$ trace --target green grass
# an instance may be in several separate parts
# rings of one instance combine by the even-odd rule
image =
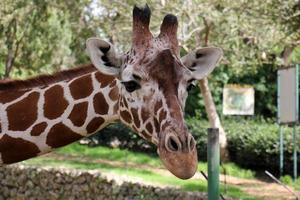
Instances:
[[[126,162],[138,164],[144,164],[151,165],[157,167],[162,167],[161,162],[158,157],[150,156],[143,153],[134,152],[126,150],[122,150],[117,148],[111,149],[113,148],[104,147],[100,146],[96,147],[89,147],[76,143],[67,146],[63,148],[57,150],[57,153],[65,155],[81,156],[87,158],[91,158],[108,160],[115,161]],[[233,163],[227,163],[222,166],[226,169],[226,174],[241,178],[255,178],[255,172],[250,170],[241,168]],[[207,172],[207,163],[203,162],[199,162],[198,169]],[[221,172],[223,172],[223,168],[221,168]]]
[[[158,158],[149,156],[143,153],[133,152],[127,150],[123,150],[116,148],[113,149],[111,148],[99,146],[97,147],[88,147],[84,145],[81,145],[77,143],[73,143],[73,144],[67,146],[63,148],[57,149],[57,153],[66,155],[70,155],[86,157],[98,159],[103,159],[107,160],[125,162],[129,162],[139,164],[146,164],[158,167],[162,165]]]
[[[299,178],[295,180],[297,181],[293,181],[293,178],[291,176],[287,175],[280,178],[280,179],[283,183],[293,187],[297,190],[299,191],[300,189],[300,177],[297,177]]]

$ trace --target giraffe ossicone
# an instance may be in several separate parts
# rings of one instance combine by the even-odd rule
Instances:
[[[128,126],[145,139],[157,145],[158,153],[165,167],[176,176],[182,179],[187,179],[193,176],[197,169],[197,154],[195,140],[188,130],[184,120],[184,106],[188,94],[187,89],[194,80],[199,80],[212,72],[222,55],[222,50],[215,47],[209,47],[195,50],[180,59],[179,54],[179,47],[176,33],[178,24],[177,19],[174,15],[166,15],[162,23],[159,36],[155,37],[151,34],[149,27],[151,12],[147,4],[144,8],[133,7],[133,22],[132,45],[131,50],[124,54],[117,54],[111,43],[95,38],[88,39],[86,45],[92,64],[48,76],[43,76],[23,81],[17,81],[0,82],[0,164],[8,164],[31,158],[48,152],[56,148],[64,146],[96,132],[113,122],[119,120]]]

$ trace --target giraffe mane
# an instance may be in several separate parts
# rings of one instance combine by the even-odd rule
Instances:
[[[84,64],[86,65],[81,65],[74,68],[61,71],[59,71],[51,75],[46,75],[48,74],[41,75],[31,78],[24,80],[14,80],[10,79],[0,80],[0,92],[6,91],[10,91],[21,90],[31,89],[35,87],[44,87],[57,82],[61,81],[70,80],[76,77],[87,74],[93,72],[97,70],[92,64]]]

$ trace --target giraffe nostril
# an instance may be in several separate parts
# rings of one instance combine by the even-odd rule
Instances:
[[[196,143],[193,137],[191,136],[189,136],[188,147],[189,151],[193,151],[194,147],[195,149]]]
[[[167,146],[166,144],[168,150],[170,151],[174,151],[175,152],[179,151],[180,147],[177,140],[173,137],[175,136],[170,136],[169,138],[168,136],[167,144]]]
[[[174,139],[170,138],[169,143],[170,150],[171,149],[174,151],[178,151],[178,146],[176,142],[175,143]]]

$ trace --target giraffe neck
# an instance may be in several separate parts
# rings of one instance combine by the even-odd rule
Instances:
[[[7,164],[16,162],[41,155],[50,151],[56,148],[64,146],[96,132],[103,128],[114,121],[119,119],[118,110],[119,89],[117,84],[118,80],[111,76],[104,75],[97,71],[93,71],[70,80],[66,80],[58,81],[47,86],[41,86],[30,89],[25,89],[13,91],[0,91],[0,164]]]

